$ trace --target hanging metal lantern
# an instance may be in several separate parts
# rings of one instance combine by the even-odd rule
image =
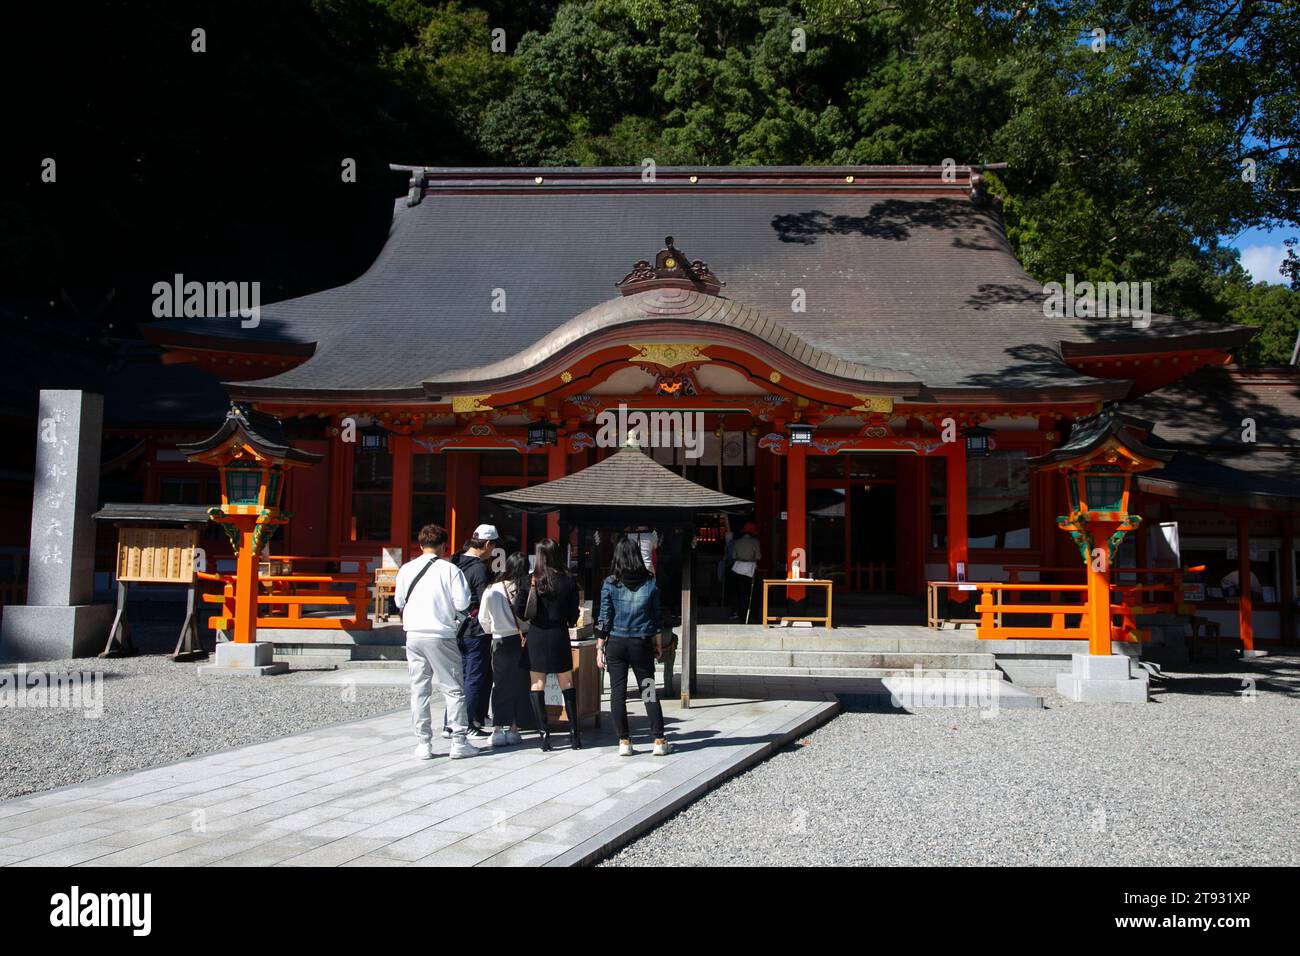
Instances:
[[[994,431],[979,425],[975,425],[965,429],[964,438],[967,457],[985,458],[989,456],[994,447]]]
[[[787,428],[789,435],[791,445],[812,445],[813,426],[805,424],[789,424]]]
[[[364,454],[376,454],[388,452],[388,430],[376,423],[361,428],[358,432],[357,452]]]
[[[557,426],[547,420],[540,420],[529,425],[527,435],[528,445],[542,445],[553,446],[558,444],[558,431]]]

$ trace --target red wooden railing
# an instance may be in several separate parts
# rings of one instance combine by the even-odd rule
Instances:
[[[367,571],[259,575],[258,582],[261,590],[257,597],[257,627],[297,629],[370,629],[369,604],[373,575]],[[235,610],[235,575],[199,572],[196,579],[221,585],[220,593],[203,593],[202,602],[221,606],[220,612],[209,619],[209,627],[224,631],[233,625]],[[351,609],[351,616],[303,616],[304,608]],[[337,562],[339,558],[304,558],[295,556],[289,559],[296,563],[311,562]],[[286,560],[279,556],[271,556],[272,562]]]
[[[986,640],[1015,639],[1088,639],[1087,585],[1083,583],[1020,582],[1021,573],[1058,574],[1086,577],[1083,567],[1050,567],[1006,566],[1009,582],[972,582],[980,595],[977,607],[977,637]],[[1204,565],[1185,568],[1115,568],[1112,572],[1115,577],[1131,576],[1155,579],[1135,582],[1112,581],[1110,611],[1112,640],[1138,642],[1149,640],[1149,631],[1139,626],[1137,616],[1165,613],[1188,615],[1192,609],[1183,600],[1183,582],[1187,574],[1203,572]],[[1016,619],[1030,615],[1049,616],[1049,626],[1030,625]]]

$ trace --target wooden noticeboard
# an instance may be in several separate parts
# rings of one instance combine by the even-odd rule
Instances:
[[[124,527],[119,529],[116,577],[119,582],[192,584],[194,571],[194,551],[198,547],[200,531],[195,528],[134,528]]]

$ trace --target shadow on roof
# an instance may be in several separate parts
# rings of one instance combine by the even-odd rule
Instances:
[[[807,245],[813,245],[819,238],[831,236],[859,236],[884,240],[901,241],[908,239],[915,228],[943,229],[970,222],[972,209],[969,203],[954,200],[924,201],[885,200],[874,205],[870,215],[862,216],[831,214],[821,210],[774,216],[771,222],[779,241]]]

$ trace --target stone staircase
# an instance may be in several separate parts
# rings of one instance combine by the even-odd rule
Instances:
[[[924,675],[956,678],[1003,677],[986,643],[970,638],[940,636],[915,638],[823,632],[818,629],[773,629],[757,634],[728,634],[729,629],[702,628],[699,633],[698,674],[771,676],[880,678],[921,669]]]

